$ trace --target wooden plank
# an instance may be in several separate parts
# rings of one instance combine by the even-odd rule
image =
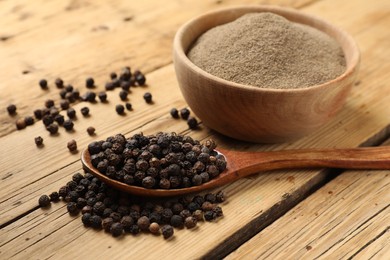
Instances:
[[[144,235],[137,237],[127,236],[121,240],[116,240],[103,233],[84,229],[79,219],[73,219],[67,215],[64,207],[60,204],[55,205],[44,215],[41,210],[34,211],[6,226],[0,232],[3,242],[0,247],[0,251],[5,253],[5,257],[26,258],[38,258],[54,256],[58,258],[87,257],[111,258],[138,257],[161,258],[175,255],[184,258],[200,257],[211,254],[215,248],[222,248],[222,243],[226,242],[226,246],[237,246],[243,242],[244,228],[248,223],[259,224],[259,220],[273,221],[278,215],[268,215],[270,209],[281,212],[303,197],[308,190],[323,179],[323,174],[316,171],[284,171],[263,174],[239,181],[225,188],[230,198],[223,208],[226,216],[215,224],[207,222],[194,231],[180,230],[174,240],[167,243],[160,237]],[[258,150],[310,147],[327,147],[356,146],[388,125],[388,105],[389,98],[385,96],[388,65],[382,64],[378,68],[374,61],[389,51],[373,40],[374,33],[364,32],[360,40],[368,61],[363,69],[364,81],[354,89],[346,107],[338,117],[316,133],[293,143],[278,145],[251,145],[215,135],[221,145],[230,148]],[[96,137],[99,138],[123,129],[134,129],[141,124],[145,125],[143,130],[153,132],[168,125],[168,118],[163,118],[164,112],[155,112],[170,107],[168,98],[164,99],[163,94],[167,93],[171,96],[179,95],[176,83],[168,86],[165,80],[174,81],[174,74],[171,66],[156,71],[154,82],[161,82],[161,96],[157,99],[165,105],[153,107],[154,115],[149,118],[146,112],[142,112],[133,121],[129,120],[125,122],[116,118],[104,109],[97,108],[96,113],[101,112],[103,118],[112,117],[111,125],[103,120],[98,122],[104,132]],[[61,173],[57,169],[75,161],[76,157],[69,159],[69,155],[60,148],[55,161],[55,166],[48,165],[28,176],[33,183],[40,182],[36,187],[46,191],[57,189],[63,175],[70,176],[77,167],[73,166],[65,167]],[[24,175],[29,175],[28,164],[37,157],[28,155],[31,151],[27,149],[22,173],[15,174],[13,182],[1,182],[1,189],[8,189],[2,195],[8,196],[14,191],[7,186],[18,188],[23,195],[31,186],[22,185]],[[356,5],[355,16],[344,16],[339,22],[349,24],[358,23],[365,12],[363,0]],[[30,140],[31,135],[26,134],[22,136],[20,131],[1,139],[1,141],[11,138],[13,142],[6,141],[2,144],[15,144],[15,151],[25,149],[19,140]],[[36,204],[36,197],[33,193],[21,206],[26,210],[33,209]],[[204,131],[190,132],[194,137],[201,138],[209,134],[206,127]],[[80,147],[84,147],[92,139],[80,134]],[[10,161],[7,166],[11,169],[15,168],[13,160],[20,159],[20,155],[8,157]],[[182,123],[169,126],[176,131],[184,130]],[[383,22],[374,25],[373,30],[383,31]],[[144,248],[146,244],[152,248],[160,248],[152,253]],[[89,122],[80,119],[80,128],[86,127]],[[247,233],[250,235],[262,226],[255,226]],[[30,128],[25,131],[34,134],[41,132]],[[53,176],[54,182],[39,181]],[[183,105],[181,98],[175,99],[178,105]],[[350,3],[337,3],[342,5],[351,7]],[[383,40],[388,40],[388,36],[382,33]],[[334,6],[335,1],[328,1],[328,4]],[[150,125],[146,124],[149,120],[154,122]],[[160,115],[162,119],[154,121]],[[13,215],[14,209],[8,214]],[[151,84],[151,90],[156,85]],[[60,140],[54,143],[64,143]],[[38,167],[36,162],[33,169]],[[375,89],[370,86],[377,85]],[[376,51],[370,51],[375,47]]]
[[[53,83],[55,79],[60,76],[68,83],[72,84],[82,92],[86,91],[84,82],[86,77],[91,76],[95,78],[98,87],[102,90],[110,72],[117,70],[125,66],[133,66],[147,72],[171,63],[171,52],[173,37],[178,27],[190,18],[200,14],[210,9],[233,4],[253,4],[258,2],[253,0],[239,1],[226,1],[226,4],[218,1],[204,1],[197,3],[189,0],[181,1],[169,1],[163,4],[158,4],[153,0],[144,1],[131,4],[127,1],[119,0],[109,1],[50,1],[40,0],[33,3],[28,1],[0,1],[0,38],[5,40],[0,41],[1,46],[0,50],[2,78],[0,82],[0,137],[16,130],[15,123],[17,118],[32,115],[34,109],[43,107],[44,101],[49,98],[59,101],[58,91]],[[13,102],[18,108],[18,114],[13,117],[8,116],[4,108]],[[42,77],[49,80],[50,87],[49,91],[41,91],[37,83]],[[295,0],[288,1],[288,5],[297,7],[311,3],[316,0]],[[284,3],[284,0],[274,0],[265,2],[277,4]],[[27,75],[22,73],[28,71]]]
[[[390,250],[390,193],[388,192],[390,184],[390,171],[348,171],[342,174],[299,204],[286,214],[243,245],[227,257],[227,259],[278,259],[289,258],[300,259],[304,258],[309,259],[345,259],[355,257],[362,259],[370,259],[374,257],[378,259],[388,259]]]

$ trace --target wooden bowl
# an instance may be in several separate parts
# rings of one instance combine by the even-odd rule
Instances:
[[[356,78],[360,60],[359,50],[354,40],[347,33],[323,20],[292,9],[272,6],[242,6],[210,12],[193,19],[182,26],[176,33],[173,45],[173,59],[179,86],[186,101],[195,114],[209,127],[225,135],[241,140],[265,143],[281,142],[304,136],[314,131],[331,119],[342,106]],[[249,12],[270,12],[280,15],[293,22],[308,25],[326,33],[337,41],[342,47],[346,60],[346,71],[338,77],[325,83],[304,88],[292,89],[278,89],[262,88],[230,82],[212,75],[193,64],[186,55],[192,43],[202,34],[213,27],[230,22]]]

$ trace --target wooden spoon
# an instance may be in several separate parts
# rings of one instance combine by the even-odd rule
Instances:
[[[87,149],[83,151],[81,158],[84,169],[97,177],[102,181],[118,189],[132,194],[151,197],[165,197],[197,192],[223,185],[262,171],[281,169],[302,168],[319,168],[323,167],[353,169],[390,169],[390,147],[386,146],[380,147],[355,148],[343,149],[312,149],[290,150],[263,152],[243,152],[220,149],[217,151],[225,156],[227,163],[227,169],[217,177],[199,186],[195,186],[187,188],[173,189],[147,189],[142,187],[129,185],[112,179],[99,172],[92,164],[90,159],[90,155]]]

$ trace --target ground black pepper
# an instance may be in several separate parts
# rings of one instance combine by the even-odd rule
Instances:
[[[7,110],[9,114],[9,115],[13,115],[16,114],[17,107],[13,104],[11,104],[7,106]]]

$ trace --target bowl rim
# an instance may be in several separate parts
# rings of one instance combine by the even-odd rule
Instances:
[[[197,16],[182,25],[176,32],[173,43],[173,51],[176,56],[193,71],[207,78],[232,88],[239,88],[242,90],[259,92],[280,93],[298,93],[318,90],[320,88],[325,88],[330,87],[336,83],[344,80],[354,73],[360,62],[360,51],[356,42],[351,35],[344,30],[330,23],[323,19],[313,15],[305,13],[296,9],[288,7],[284,7],[273,5],[236,5],[210,11]],[[238,83],[215,76],[195,65],[187,56],[182,44],[182,38],[186,31],[194,24],[209,16],[240,9],[247,12],[269,12],[278,11],[278,15],[290,14],[296,16],[304,17],[324,26],[340,33],[346,40],[352,48],[352,55],[349,64],[346,65],[346,70],[339,76],[333,79],[320,84],[312,85],[307,87],[289,88],[266,88]],[[328,34],[331,37],[337,41],[341,45],[338,40]],[[325,33],[327,33],[319,29],[311,26],[312,27]],[[344,54],[346,53],[342,47]],[[193,43],[195,39],[191,42]]]

